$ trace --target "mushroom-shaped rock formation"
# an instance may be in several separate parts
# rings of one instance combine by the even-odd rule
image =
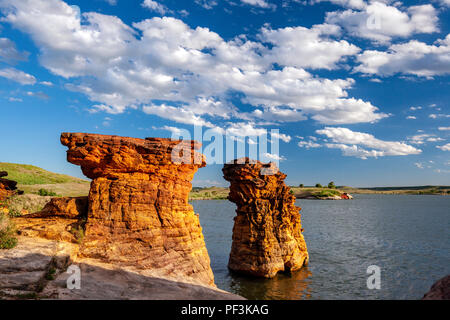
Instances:
[[[295,197],[290,192],[290,188],[283,183],[286,175],[279,171],[274,163],[266,164],[246,158],[242,158],[226,164],[223,169],[224,178],[230,182],[230,191],[228,199],[236,204],[237,208],[233,231],[233,239],[228,268],[236,272],[260,277],[273,278],[278,272],[298,270],[308,263],[308,252],[302,232],[301,219],[299,212],[301,208],[295,206]]]
[[[60,142],[68,147],[67,158],[69,162],[79,165],[86,176],[92,179],[88,202],[88,213],[81,253],[85,257],[95,258],[120,265],[139,267],[145,269],[158,269],[168,275],[209,285],[214,285],[214,279],[198,216],[188,202],[188,194],[192,187],[191,181],[198,168],[206,165],[205,156],[194,150],[200,147],[198,142],[155,138],[142,139],[93,134],[73,133],[62,133]]]

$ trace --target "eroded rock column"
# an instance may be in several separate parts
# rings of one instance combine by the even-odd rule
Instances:
[[[214,279],[198,216],[188,202],[188,195],[191,188],[191,181],[198,168],[206,165],[204,155],[195,151],[201,145],[193,141],[176,141],[168,139],[154,138],[141,139],[78,133],[62,133],[61,143],[69,148],[67,156],[68,161],[81,166],[83,173],[92,180],[88,201],[88,215],[81,253],[85,257],[95,258],[122,265],[127,265],[147,269],[158,269],[173,277],[187,278],[210,285],[214,285]],[[184,161],[189,163],[173,163],[172,150],[181,144],[189,146],[190,154],[182,156],[186,160],[186,156],[192,161]]]
[[[301,217],[299,213],[301,208],[295,206],[295,198],[290,192],[290,188],[283,183],[286,175],[279,171],[274,163],[266,164],[244,158],[225,164],[223,170],[224,178],[230,182],[230,191],[228,199],[236,204],[237,208],[233,231],[233,240],[228,267],[234,271],[255,276],[270,278],[275,276],[279,272],[297,270],[308,263],[308,254],[306,244],[302,234]]]

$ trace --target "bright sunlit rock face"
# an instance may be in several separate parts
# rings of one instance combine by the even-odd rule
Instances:
[[[141,139],[78,133],[62,133],[61,143],[69,148],[67,153],[68,161],[81,166],[85,175],[92,179],[88,202],[88,214],[81,255],[98,259],[124,266],[137,266],[143,269],[159,269],[170,275],[209,285],[214,285],[214,279],[198,216],[188,203],[188,194],[191,189],[191,180],[198,168],[205,165],[204,156],[195,151],[198,146],[196,142],[154,138]],[[192,164],[177,164],[172,161],[172,149],[181,142],[192,148]],[[200,160],[194,164],[194,159]]]
[[[299,213],[301,209],[295,205],[295,197],[290,192],[290,188],[283,183],[286,176],[273,164],[264,164],[258,161],[252,162],[246,157],[242,163],[226,163],[223,169],[224,178],[230,182],[230,193],[228,199],[237,205],[235,221],[233,232],[233,242],[228,267],[232,270],[240,273],[269,278],[274,277],[278,272],[298,270],[308,263],[308,254],[306,245],[302,232],[301,217]]]

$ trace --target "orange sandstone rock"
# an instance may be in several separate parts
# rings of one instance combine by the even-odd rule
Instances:
[[[424,296],[421,300],[450,300],[450,275],[448,275],[434,283],[431,288]]]
[[[5,171],[0,171],[0,201],[7,200],[5,199],[17,193],[18,194],[22,194],[23,192],[24,191],[17,190],[17,186],[16,188],[17,182],[15,181],[2,178],[5,177],[9,174]]]
[[[225,164],[223,169],[224,177],[230,184],[230,191],[228,199],[237,205],[235,221],[233,231],[233,240],[228,267],[234,271],[255,276],[270,278],[274,277],[278,272],[298,270],[308,263],[308,254],[306,244],[302,234],[301,217],[299,213],[301,208],[295,206],[295,197],[290,192],[290,188],[284,184],[285,174],[281,173],[273,163],[266,164],[246,158],[242,158],[230,163]]]
[[[198,216],[194,212],[192,206],[188,204],[188,195],[192,186],[190,182],[198,168],[206,165],[205,156],[195,151],[201,145],[194,141],[184,141],[156,138],[141,139],[80,133],[62,133],[60,142],[68,147],[67,158],[69,162],[79,165],[86,176],[93,179],[88,199],[88,210],[86,227],[81,252],[81,256],[100,259],[106,262],[127,266],[136,266],[143,269],[157,268],[172,276],[178,276],[214,286],[214,279]],[[185,152],[179,152],[180,145]]]

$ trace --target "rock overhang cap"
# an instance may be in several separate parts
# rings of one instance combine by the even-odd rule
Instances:
[[[69,148],[67,152],[67,160],[72,163],[81,166],[84,174],[91,179],[102,176],[109,176],[121,173],[135,173],[153,174],[166,168],[170,168],[171,173],[166,170],[169,174],[176,174],[177,171],[191,171],[206,165],[206,157],[196,150],[200,149],[201,143],[191,140],[176,140],[168,138],[148,138],[144,139],[118,136],[75,132],[76,133],[65,132],[61,134],[61,143]]]

